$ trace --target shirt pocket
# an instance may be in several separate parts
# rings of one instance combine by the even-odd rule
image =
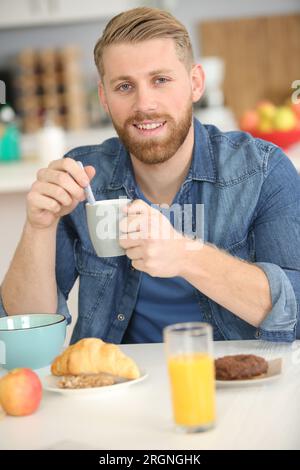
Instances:
[[[112,280],[118,267],[117,261],[117,257],[113,258],[101,258],[85,247],[78,241],[75,246],[75,259],[76,267],[80,276],[79,295],[79,311],[80,317],[90,321],[96,313],[101,323],[101,317],[106,310],[106,306],[108,302],[108,297],[113,286]]]
[[[85,247],[78,241],[75,245],[75,257],[76,267],[79,273],[79,274],[83,275],[100,277],[104,275],[108,275],[112,276],[114,274],[114,270],[118,267],[118,257],[110,257],[108,258],[98,257],[96,253]]]

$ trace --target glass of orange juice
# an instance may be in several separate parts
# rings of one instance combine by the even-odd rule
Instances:
[[[164,340],[166,351],[173,409],[174,420],[178,429],[185,432],[199,432],[208,430],[214,427],[216,417],[215,394],[215,378],[213,352],[212,327],[208,324],[200,322],[187,322],[174,324],[164,328]]]

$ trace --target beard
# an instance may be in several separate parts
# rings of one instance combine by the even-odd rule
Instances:
[[[162,163],[168,160],[175,154],[185,141],[192,124],[192,103],[189,103],[178,123],[170,115],[148,114],[139,112],[127,119],[122,127],[116,123],[111,115],[111,119],[115,129],[120,139],[130,154],[143,163],[150,164],[157,164]],[[162,122],[166,121],[168,128],[166,137],[133,137],[131,129],[134,123],[138,123],[146,120],[150,120]]]

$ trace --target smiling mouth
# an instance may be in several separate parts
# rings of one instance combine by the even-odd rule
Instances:
[[[134,123],[133,126],[139,131],[143,133],[152,133],[163,128],[166,123],[166,121],[160,121],[162,122],[143,123],[139,123],[141,124]]]

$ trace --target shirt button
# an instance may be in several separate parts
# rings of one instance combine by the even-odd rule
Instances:
[[[259,339],[261,337],[261,333],[258,329],[255,333],[255,338]]]
[[[124,321],[125,319],[125,315],[123,314],[119,314],[118,313],[117,318],[119,321]]]

